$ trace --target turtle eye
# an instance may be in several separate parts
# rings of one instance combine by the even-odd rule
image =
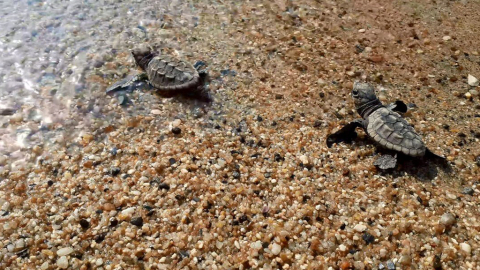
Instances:
[[[358,94],[358,90],[353,90],[352,93],[352,95],[357,96]]]

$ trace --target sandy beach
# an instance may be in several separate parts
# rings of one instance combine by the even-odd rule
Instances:
[[[0,92],[0,269],[400,269],[480,269],[480,86],[480,15],[479,1],[422,0],[418,1],[226,1],[74,1],[8,1],[0,10]],[[405,116],[433,152],[446,158],[448,166],[426,159],[403,159],[394,170],[383,171],[372,165],[381,152],[360,128],[353,144],[325,145],[327,136],[358,117],[350,94],[354,81],[372,82],[382,103],[404,100],[409,109]],[[180,96],[165,97],[145,88],[124,94],[129,103],[121,106],[117,97],[104,94],[107,87],[126,77],[140,73],[129,51],[140,44],[149,44],[159,51],[191,62],[204,61],[210,76],[211,104]]]

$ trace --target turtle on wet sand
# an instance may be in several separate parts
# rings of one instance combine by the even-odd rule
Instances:
[[[143,80],[147,80],[160,94],[167,96],[181,94],[193,97],[210,102],[211,98],[206,85],[209,76],[205,70],[198,70],[203,66],[203,62],[198,62],[194,65],[167,55],[162,55],[145,46],[141,46],[131,51],[133,57],[136,63],[144,72],[129,79],[123,80],[113,85],[107,89],[107,93],[111,93],[129,88],[133,85],[138,83]]]
[[[371,84],[365,83],[355,82],[351,93],[355,104],[356,110],[363,119],[358,119],[346,125],[338,131],[332,134],[327,137],[327,146],[330,147],[335,143],[342,142],[351,142],[356,136],[355,128],[359,127],[363,128],[367,135],[374,140],[377,144],[386,149],[392,151],[411,157],[422,157],[426,155],[440,157],[434,154],[426,147],[419,134],[413,128],[398,112],[405,113],[407,109],[406,105],[400,101],[385,107],[376,97],[374,88]],[[396,165],[396,153],[394,156],[390,155],[385,155],[379,158],[374,164],[382,169],[394,168]]]

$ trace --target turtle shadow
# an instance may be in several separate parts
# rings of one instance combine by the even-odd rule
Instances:
[[[383,175],[388,175],[394,177],[400,177],[406,174],[414,177],[419,180],[423,182],[428,182],[433,180],[438,176],[440,171],[449,174],[452,172],[452,168],[450,164],[442,157],[436,155],[432,153],[428,150],[426,155],[423,157],[415,157],[407,156],[401,153],[397,153],[397,165],[395,168],[384,170],[377,168],[379,172]],[[381,150],[377,150],[380,155],[385,152]]]
[[[192,105],[201,105],[208,106],[212,104],[214,100],[210,92],[206,90],[202,91],[194,91],[186,92],[188,91],[180,92],[163,92],[156,90],[153,94],[159,98],[163,99],[166,98],[171,98],[175,101],[180,103]]]

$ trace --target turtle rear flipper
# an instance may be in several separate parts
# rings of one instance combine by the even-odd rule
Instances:
[[[373,164],[374,165],[383,170],[392,169],[396,167],[397,161],[397,155],[391,156],[393,155],[385,154],[375,160]]]
[[[351,122],[343,127],[338,131],[334,133],[329,135],[326,142],[328,147],[330,148],[334,143],[338,143],[342,142],[351,143],[357,136],[357,132],[356,134],[355,129],[358,127],[363,127],[363,120],[359,119],[356,120],[352,122]]]

